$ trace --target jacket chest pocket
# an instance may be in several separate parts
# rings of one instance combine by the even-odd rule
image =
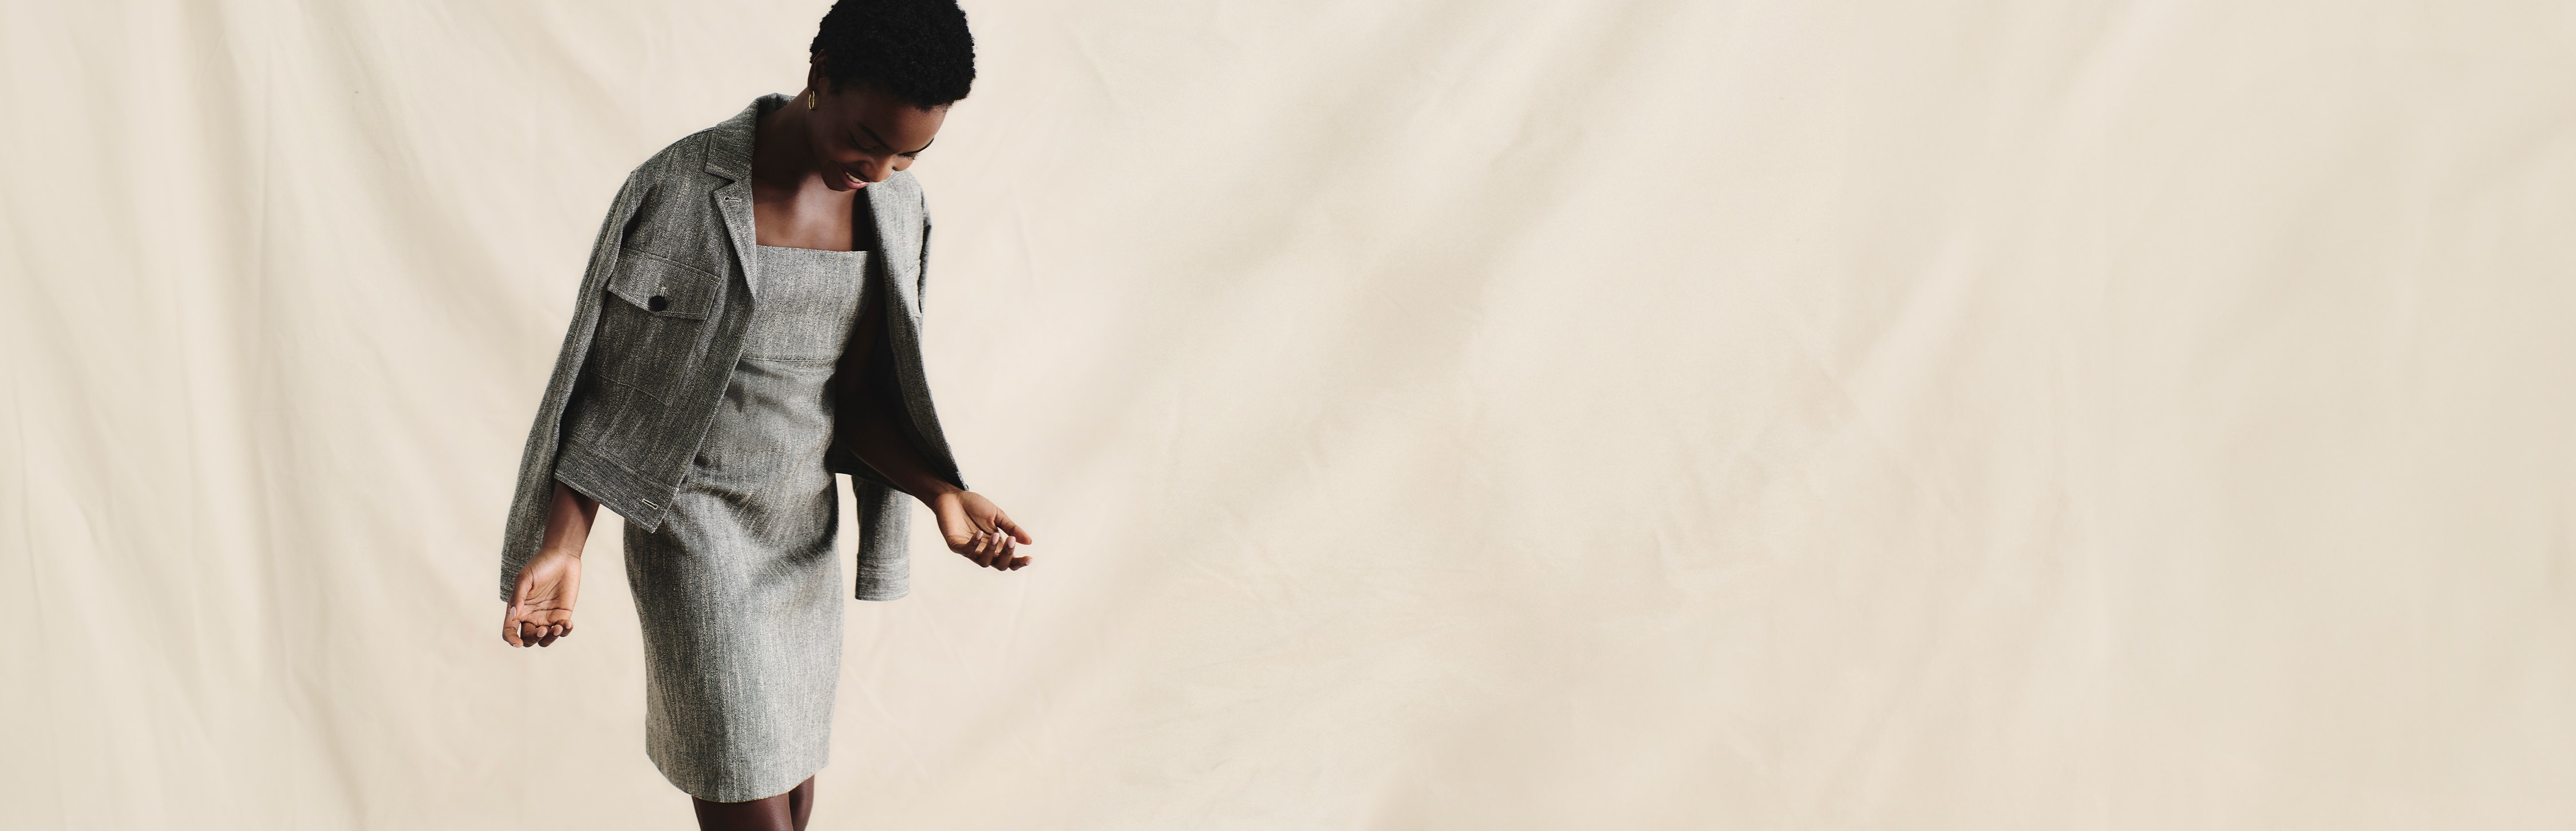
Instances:
[[[604,378],[661,399],[678,379],[685,375],[702,347],[723,281],[706,270],[633,248],[624,248],[608,282],[589,363]]]

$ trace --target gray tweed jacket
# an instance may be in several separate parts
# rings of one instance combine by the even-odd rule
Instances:
[[[510,601],[521,566],[540,549],[555,480],[593,497],[645,532],[658,528],[713,417],[743,348],[742,335],[760,295],[749,177],[756,118],[789,99],[768,94],[725,121],[672,143],[635,168],[620,189],[597,237],[563,344],[525,446],[501,555],[500,595]],[[876,239],[868,278],[891,290],[883,346],[861,377],[869,394],[900,403],[904,432],[943,478],[965,487],[934,412],[921,357],[920,331],[929,223],[920,187],[907,173],[861,190],[862,217],[872,216]],[[908,591],[908,498],[836,442],[825,463],[834,472],[852,474],[862,531],[857,556],[857,599],[894,600]]]

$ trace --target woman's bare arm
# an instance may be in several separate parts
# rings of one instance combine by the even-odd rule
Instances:
[[[559,482],[553,484],[553,492],[542,550],[561,550],[577,557],[582,553],[589,532],[594,523],[598,502]]]
[[[939,496],[964,489],[934,473],[929,463],[917,449],[901,435],[884,401],[875,395],[846,403],[857,407],[856,417],[841,420],[854,431],[847,439],[848,450],[903,492],[928,505],[933,504]]]
[[[1033,537],[987,498],[962,488],[936,474],[921,453],[899,433],[891,403],[874,396],[862,396],[844,405],[858,407],[856,417],[842,420],[854,433],[846,438],[848,450],[898,488],[931,508],[950,549],[981,566],[1007,571],[1027,566],[1031,560],[1016,547],[1034,543]]]

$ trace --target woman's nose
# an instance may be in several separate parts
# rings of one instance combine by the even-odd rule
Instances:
[[[891,166],[885,158],[864,158],[858,166],[858,170],[863,180],[871,184],[881,183],[889,177],[892,171]]]

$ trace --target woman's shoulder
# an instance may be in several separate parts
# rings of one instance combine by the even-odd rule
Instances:
[[[782,95],[764,95],[730,117],[672,141],[640,163],[630,175],[629,186],[641,184],[653,192],[676,189],[686,192],[706,191],[749,176],[753,141],[758,117],[764,110],[783,105],[788,99]]]
[[[894,210],[894,219],[903,224],[918,224],[927,220],[926,197],[918,181],[908,172],[897,171],[891,174],[886,180],[869,185],[865,194],[879,212]]]
[[[709,130],[701,130],[671,142],[649,156],[630,171],[611,206],[611,220],[624,224],[625,218],[643,214],[669,213],[677,207],[702,204],[706,194],[726,183],[726,179],[708,172],[706,162]]]
[[[635,167],[630,174],[630,179],[652,184],[670,184],[692,181],[706,176],[705,169],[708,153],[708,145],[713,128],[707,128],[684,136],[669,143],[649,156]]]
[[[917,204],[922,203],[925,198],[921,187],[911,172],[897,171],[888,176],[886,180],[869,186],[873,188],[885,188],[903,200]]]

